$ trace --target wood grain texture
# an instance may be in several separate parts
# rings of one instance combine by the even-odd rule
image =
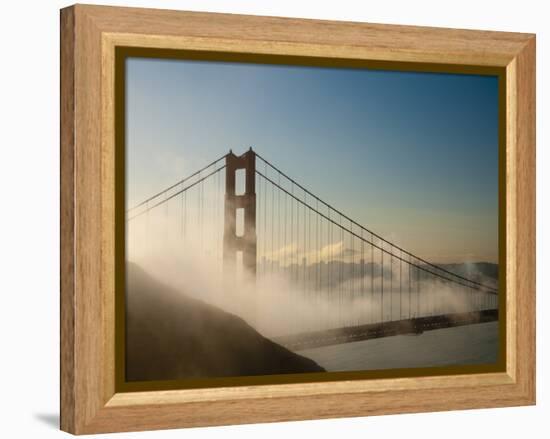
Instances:
[[[61,406],[60,417],[61,428],[66,431],[75,431],[75,351],[74,347],[75,337],[75,311],[74,261],[75,257],[74,200],[75,194],[74,179],[75,117],[74,94],[74,77],[75,67],[74,50],[75,46],[74,13],[73,9],[62,10],[60,27],[61,31],[60,74],[61,78],[60,97],[60,138],[61,144],[60,183],[61,187],[60,198],[61,243],[60,254],[60,298],[61,318],[60,329],[61,343],[60,374],[61,378],[60,401]]]
[[[517,381],[524,388],[524,392],[535,399],[535,371],[536,363],[535,344],[536,314],[535,309],[536,293],[535,277],[536,257],[536,119],[535,111],[536,99],[536,43],[534,38],[531,38],[516,58],[516,125],[516,155],[515,159],[516,203],[515,229],[516,243],[516,283],[510,288],[517,293],[516,318],[516,332],[517,348],[516,355]]]
[[[514,59],[507,68],[506,87],[507,112],[506,117],[506,137],[507,141],[506,150],[506,219],[505,223],[506,231],[506,247],[507,251],[506,270],[507,293],[506,298],[506,318],[507,372],[515,381],[517,366],[516,362],[517,330],[517,300],[515,287],[517,283],[517,232],[516,228],[517,208],[517,192],[516,175],[517,151],[517,75],[516,62]]]
[[[230,15],[76,5],[61,12],[61,307],[61,429],[78,434],[87,433],[368,415],[533,404],[535,399],[535,41],[533,35],[521,34]],[[114,134],[114,49],[119,45],[129,46],[326,57],[422,63],[463,64],[506,68],[507,134],[506,204],[507,276],[507,373],[348,381],[132,393],[114,393],[114,188],[115,145]]]
[[[502,66],[506,66],[521,49],[528,37],[526,34],[403,26],[272,17],[173,11],[153,9],[123,8],[96,6],[80,6],[102,31],[132,35],[154,35],[159,39],[184,36],[191,38],[205,38],[219,42],[257,42],[266,47],[274,43],[289,48],[302,45],[321,47],[324,56],[346,57],[347,51],[372,59]]]
[[[103,278],[101,270],[102,253],[101,238],[102,229],[101,180],[101,81],[100,68],[101,50],[98,30],[88,16],[79,12],[78,7],[75,11],[76,17],[76,47],[75,55],[76,133],[75,160],[76,192],[75,203],[76,265],[75,274],[77,291],[76,295],[75,356],[76,366],[75,377],[77,407],[75,419],[76,427],[90,423],[105,402],[102,390],[105,371],[103,367],[103,359],[107,352],[104,348],[105,314],[102,288]]]

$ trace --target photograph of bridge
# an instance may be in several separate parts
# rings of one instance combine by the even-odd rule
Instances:
[[[134,57],[126,59],[126,175],[125,372],[127,381],[139,381],[422,368],[496,363],[499,353],[499,133],[498,76],[430,73]]]

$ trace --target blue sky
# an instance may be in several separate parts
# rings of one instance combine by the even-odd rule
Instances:
[[[251,146],[260,154],[322,198],[369,228],[417,254],[439,262],[482,260],[496,262],[498,258],[498,78],[494,76],[463,75],[229,63],[129,58],[127,65],[127,203],[132,205],[233,149],[238,154]]]

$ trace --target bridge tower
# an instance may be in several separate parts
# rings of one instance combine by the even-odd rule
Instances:
[[[251,147],[247,152],[240,156],[236,156],[232,151],[226,156],[226,170],[224,220],[223,255],[225,273],[235,273],[236,263],[237,252],[242,252],[243,267],[249,275],[256,276],[257,240],[256,231],[256,204],[255,181],[255,169],[256,155]],[[239,169],[245,169],[245,190],[243,194],[236,195],[236,174]],[[238,209],[244,209],[244,230],[242,236],[237,235],[236,218]]]

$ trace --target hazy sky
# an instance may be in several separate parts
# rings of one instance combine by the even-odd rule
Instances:
[[[355,69],[337,69],[130,58],[127,62],[127,204],[131,206],[226,153],[231,148],[238,154],[251,147],[322,198],[367,227],[411,251],[434,262],[498,261],[498,78],[489,76],[414,73]]]

